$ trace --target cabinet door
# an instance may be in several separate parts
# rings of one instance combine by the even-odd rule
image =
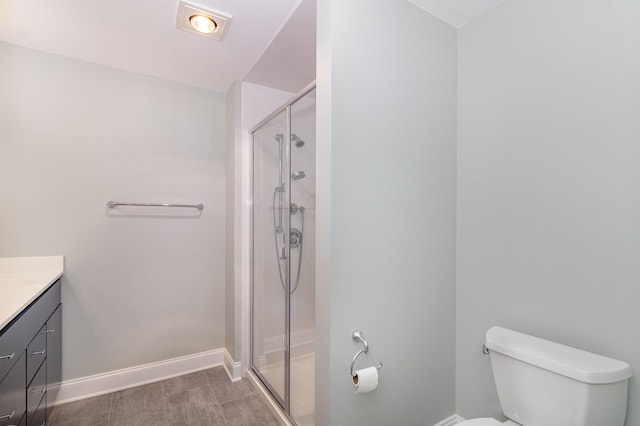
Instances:
[[[26,369],[25,357],[22,352],[18,360],[0,384],[0,426],[11,425],[16,425],[23,415],[26,409],[25,373]]]
[[[46,408],[46,366],[44,363],[36,374],[31,383],[27,388],[27,424],[34,424],[33,419],[39,406],[44,403],[43,408]]]
[[[59,305],[46,323],[47,347],[47,405],[51,407],[55,400],[59,389],[59,385],[61,381],[62,363],[62,304]]]

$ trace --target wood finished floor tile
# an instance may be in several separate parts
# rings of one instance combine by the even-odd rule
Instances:
[[[213,396],[211,388],[203,386],[174,393],[167,397],[165,401],[165,407],[167,415],[167,419],[170,426],[180,426],[184,425],[195,426],[227,426],[226,422],[220,406]]]
[[[165,398],[170,396],[176,393],[180,393],[184,390],[202,388],[208,388],[209,392],[211,390],[212,382],[209,375],[204,371],[202,371],[176,377],[159,382],[162,388]]]
[[[54,407],[48,425],[53,426],[248,426],[274,426],[278,424],[269,409],[247,379],[232,383],[222,367],[216,367],[211,369],[121,391],[111,394]]]
[[[220,367],[204,371],[208,374],[216,400],[221,404],[228,402],[232,400],[255,395],[255,390],[247,378],[236,382],[231,382],[224,370]]]
[[[166,417],[165,402],[162,390],[162,384],[158,382],[129,389],[114,393],[113,398],[110,426],[140,426],[145,425],[164,426],[168,426],[168,422]]]
[[[229,426],[278,426],[278,423],[271,413],[269,409],[258,394],[251,396],[232,400],[221,405],[225,420]]]
[[[113,394],[105,395],[86,399],[53,407],[48,415],[49,417],[47,424],[51,426],[107,426],[109,425]]]

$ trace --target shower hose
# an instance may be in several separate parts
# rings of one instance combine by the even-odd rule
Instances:
[[[275,249],[276,262],[277,262],[280,281],[283,290],[286,290],[285,281],[283,277],[282,268],[280,260],[287,260],[279,257],[278,237],[277,235],[279,230],[284,234],[284,230],[280,229],[276,225],[276,195],[280,192],[276,186],[273,195],[272,204],[273,230]],[[290,289],[290,294],[294,293],[298,287],[301,269],[301,264],[304,240],[304,207],[300,207],[298,211],[301,213],[301,225],[298,261],[295,283],[292,289]]]

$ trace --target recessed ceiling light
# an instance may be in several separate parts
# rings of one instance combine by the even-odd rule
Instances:
[[[225,15],[220,13],[207,10],[181,1],[179,4],[176,24],[176,28],[189,32],[217,40],[221,40],[224,34],[225,29],[228,27],[231,20],[231,16]]]
[[[189,21],[192,27],[201,33],[208,34],[212,32],[216,29],[217,25],[214,20],[207,16],[198,14],[199,15],[194,15],[189,18]]]

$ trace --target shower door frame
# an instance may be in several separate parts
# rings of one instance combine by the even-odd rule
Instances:
[[[254,126],[248,131],[251,137],[250,168],[251,172],[250,185],[250,252],[249,261],[250,269],[249,274],[250,278],[249,311],[249,368],[267,390],[273,399],[281,408],[288,419],[294,424],[296,423],[291,414],[290,381],[290,359],[291,329],[290,306],[291,302],[290,285],[290,263],[287,259],[285,294],[285,346],[284,350],[285,366],[284,382],[285,386],[284,399],[280,397],[278,393],[255,365],[253,346],[254,342],[254,286],[255,282],[254,271],[254,253],[255,175],[255,132],[285,111],[285,141],[291,146],[291,106],[316,89],[316,81],[314,80],[301,91]],[[287,161],[291,164],[290,149],[286,149],[289,154]],[[288,200],[290,200],[291,184],[287,185],[289,193]],[[289,244],[287,241],[287,251],[290,260],[290,251]],[[291,227],[288,221],[288,233]]]

